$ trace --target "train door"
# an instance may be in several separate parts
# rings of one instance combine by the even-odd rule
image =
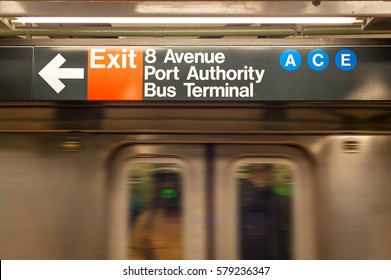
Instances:
[[[110,208],[109,258],[130,259],[300,259],[316,259],[313,196],[313,189],[309,161],[298,149],[281,145],[168,144],[140,144],[124,148],[117,162],[119,167],[111,198]],[[255,188],[250,185],[250,180],[259,182]]]
[[[113,190],[109,203],[109,229],[108,243],[109,259],[206,259],[205,196],[205,177],[206,173],[204,156],[205,148],[200,145],[169,145],[152,145],[133,145],[125,148],[121,151],[114,164],[113,180],[110,184]]]
[[[281,145],[220,145],[216,147],[214,164],[216,193],[215,197],[216,223],[215,239],[216,243],[216,259],[312,259],[316,258],[315,226],[314,197],[309,161],[298,149]]]

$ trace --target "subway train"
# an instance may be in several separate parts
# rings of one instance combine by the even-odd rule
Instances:
[[[126,101],[100,100],[55,100],[61,93],[53,93],[53,99],[42,97],[30,100],[4,100],[0,102],[0,259],[312,259],[391,259],[391,154],[390,41],[308,39],[245,41],[239,39],[207,39],[171,41],[168,45],[166,39],[144,40],[142,45],[136,40],[52,40],[53,49],[78,46],[86,48],[120,44],[127,46],[172,46],[174,50],[200,50],[207,53],[230,46],[225,59],[237,51],[243,52],[244,46],[278,49],[277,59],[283,51],[303,48],[306,56],[310,51],[329,47],[330,67],[323,72],[310,70],[303,55],[302,62],[305,76],[298,76],[292,83],[283,75],[296,75],[301,70],[284,69],[276,62],[279,71],[266,69],[263,79],[271,79],[274,84],[284,84],[274,100],[272,92],[264,100],[244,99],[211,99],[171,100],[169,96],[160,99]],[[345,72],[331,73],[338,70],[333,60],[338,51],[347,48],[356,51],[358,63],[367,62],[370,71],[356,70],[360,77],[343,76]],[[49,42],[36,40],[15,40],[5,46],[32,46],[34,54],[33,68],[41,68],[38,46],[44,46]],[[35,93],[45,91],[37,74],[40,69],[33,69],[35,76],[29,90]],[[364,48],[382,49],[385,56],[365,55]],[[173,86],[176,82],[174,69],[171,73],[173,79],[162,86]],[[118,90],[113,82],[105,86],[105,91]],[[230,86],[243,86],[241,81],[230,81]],[[3,78],[1,87],[6,91],[10,87]],[[195,86],[187,86],[196,94]],[[95,58],[99,60],[101,55],[96,51]],[[159,75],[150,80],[160,81]],[[249,57],[242,54],[241,59],[245,60]],[[67,86],[72,81],[63,81]],[[8,72],[17,71],[9,67]]]

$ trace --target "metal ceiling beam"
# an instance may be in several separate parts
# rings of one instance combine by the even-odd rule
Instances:
[[[318,6],[313,5],[310,0],[304,1],[236,1],[224,0],[220,1],[216,0],[206,1],[152,1],[143,0],[139,1],[0,1],[0,16],[5,17],[38,16],[75,16],[114,17],[161,16],[341,16],[374,17],[391,17],[391,1],[324,1]]]
[[[211,37],[234,36],[290,36],[295,35],[295,29],[266,29],[246,27],[231,27],[199,28],[153,27],[141,27],[139,28],[120,28],[98,29],[79,29],[29,29],[7,30],[0,30],[0,37],[34,36],[48,36],[57,37],[61,36],[90,37],[118,37],[139,36],[154,37],[177,36],[194,36]]]
[[[5,27],[12,30],[14,29],[14,25],[12,24],[8,18],[0,17],[0,28],[4,28]]]
[[[276,37],[281,36],[285,37],[298,35],[294,29],[287,28],[283,29],[268,29],[257,27],[227,27],[205,28],[195,28],[155,27],[147,28],[105,29],[28,29],[6,30],[0,30],[0,37],[36,36],[45,36],[60,37],[64,36],[87,37],[123,37],[140,36],[151,37],[186,36],[216,37],[231,36],[259,36],[263,37],[272,36]],[[357,35],[384,34],[391,34],[391,30],[363,30],[360,28],[306,28],[301,31],[301,36],[328,35],[346,35],[350,34]]]

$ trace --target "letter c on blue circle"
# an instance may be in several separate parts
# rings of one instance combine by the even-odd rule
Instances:
[[[310,52],[307,58],[307,62],[310,68],[315,71],[321,71],[325,69],[326,69],[329,64],[329,57],[327,53],[323,50],[319,49],[317,49]]]
[[[282,68],[287,71],[294,71],[298,69],[300,67],[301,63],[301,57],[298,51],[292,49],[288,49],[281,53],[279,61]]]
[[[347,71],[354,69],[357,63],[357,59],[356,54],[352,51],[348,49],[343,49],[338,52],[335,57],[335,62],[337,66],[340,70]]]

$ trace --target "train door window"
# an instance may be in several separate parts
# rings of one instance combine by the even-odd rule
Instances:
[[[263,259],[291,259],[292,210],[291,206],[294,186],[293,170],[287,164],[269,163],[254,163],[242,162],[236,166],[235,174],[238,193],[239,218],[238,220],[240,255],[240,259],[252,260]]]
[[[129,170],[128,179],[128,259],[150,259],[154,260],[165,259],[183,259],[183,208],[182,204],[183,182],[183,168],[177,164],[169,163],[138,163],[132,165]]]
[[[317,259],[316,226],[315,228],[316,217],[314,203],[315,198],[312,169],[307,157],[297,148],[281,145],[269,145],[256,144],[252,145],[218,145],[215,150],[214,177],[216,189],[214,197],[216,222],[215,229],[215,254],[217,259]]]

